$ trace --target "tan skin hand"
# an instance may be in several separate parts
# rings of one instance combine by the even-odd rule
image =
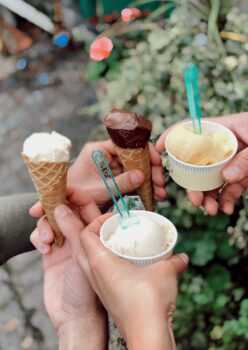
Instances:
[[[188,194],[189,199],[194,206],[203,206],[209,215],[216,215],[219,209],[230,216],[233,213],[235,204],[236,202],[247,188],[248,186],[248,113],[242,113],[238,114],[235,114],[223,117],[210,118],[209,120],[217,122],[229,128],[236,135],[238,142],[238,152],[231,162],[223,168],[222,173],[227,185],[222,188],[207,192],[193,191],[189,191]],[[160,137],[156,144],[156,150],[160,153],[165,150],[165,145],[164,147],[165,140],[171,128],[168,128]],[[177,123],[172,128],[178,125]]]
[[[81,203],[80,209],[76,211],[78,217],[80,214],[83,220],[78,220],[73,226],[65,225],[66,230],[70,232],[69,239],[66,239],[63,247],[59,248],[55,246],[49,251],[50,254],[43,255],[44,285],[44,303],[49,316],[55,328],[58,332],[65,324],[76,321],[79,325],[83,324],[86,319],[94,319],[94,316],[98,314],[101,307],[98,299],[92,289],[85,274],[78,264],[77,256],[80,249],[80,241],[79,236],[86,223],[94,219],[96,214],[101,215],[98,207],[93,203],[91,199],[84,196],[84,205]],[[31,238],[32,243],[38,247],[41,243],[40,233],[49,231],[50,227],[45,217],[38,221],[38,228],[32,233]],[[57,213],[55,209],[55,214],[61,221],[67,213],[67,207],[62,205],[62,209]],[[100,318],[105,318],[104,314]],[[70,195],[73,199],[73,194]]]
[[[91,159],[91,152],[97,149],[101,150],[104,154],[109,164],[119,186],[122,193],[127,193],[135,190],[144,182],[144,175],[138,170],[130,171],[123,175],[123,169],[112,142],[109,140],[107,141],[87,143],[83,148],[77,159],[70,169],[68,179],[68,184],[71,185],[78,184],[82,185],[85,189],[99,205],[104,204],[109,200],[109,196],[99,175]],[[156,151],[154,146],[150,143],[150,153],[152,169],[152,176],[154,192],[154,200],[162,200],[165,198],[166,194],[164,187],[164,179],[160,156]]]
[[[188,257],[183,254],[173,257],[166,261],[162,261],[144,268],[133,265],[121,259],[116,256],[103,246],[98,236],[101,225],[113,214],[106,214],[96,219],[81,232],[80,236],[82,247],[78,254],[78,260],[81,267],[87,276],[93,288],[105,307],[111,315],[117,326],[129,344],[131,349],[138,349],[135,338],[134,329],[144,327],[143,335],[139,337],[139,347],[142,343],[142,349],[148,349],[147,344],[153,343],[156,349],[165,349],[164,345],[168,345],[167,349],[174,349],[174,340],[170,326],[171,310],[175,308],[177,289],[176,276],[186,268],[188,261]],[[57,221],[60,226],[65,237],[69,237],[69,232],[66,227],[79,227],[80,220],[69,208],[67,213],[63,218],[56,217]],[[150,331],[146,335],[144,322],[145,318],[150,325]]]
[[[91,152],[97,149],[102,151],[110,165],[112,171],[115,177],[117,183],[120,189],[123,194],[134,191],[142,185],[144,181],[144,175],[141,171],[137,170],[128,171],[123,173],[123,169],[112,142],[110,140],[106,141],[86,143],[73,165],[69,168],[67,185],[72,188],[76,186],[78,188],[87,195],[90,195],[95,202],[101,207],[110,201],[109,195],[91,159]],[[154,195],[154,199],[162,201],[166,198],[165,184],[161,159],[154,146],[150,143],[150,151],[152,170],[152,176]],[[44,213],[40,202],[39,202],[30,209],[30,215],[36,217],[41,217]],[[78,195],[78,202],[80,205],[80,198]]]

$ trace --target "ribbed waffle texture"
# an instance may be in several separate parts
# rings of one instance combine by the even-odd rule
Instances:
[[[144,173],[145,177],[145,181],[138,191],[138,193],[147,211],[153,211],[153,198],[151,178],[151,168],[149,148],[148,142],[145,148],[136,148],[132,149],[128,148],[126,149],[118,147],[120,146],[115,145],[116,150],[125,170],[126,171],[134,169],[139,169]]]
[[[58,246],[63,246],[64,238],[59,229],[54,218],[53,212],[56,206],[65,202],[66,196],[66,187],[68,164],[66,163],[56,163],[44,162],[34,163],[30,161],[28,157],[24,156],[24,160],[29,172],[37,192],[38,192],[39,198],[42,204],[49,223],[53,229],[55,234],[55,241]]]

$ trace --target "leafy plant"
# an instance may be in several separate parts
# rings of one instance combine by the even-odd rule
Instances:
[[[142,36],[140,32],[131,45],[129,33],[122,36],[122,42],[125,48],[125,53],[120,60],[114,74],[103,80],[105,91],[99,98],[99,102],[89,110],[93,113],[98,112],[102,118],[111,108],[124,108],[136,111],[148,117],[153,123],[153,138],[157,137],[170,125],[188,116],[188,112],[183,81],[183,71],[190,61],[199,67],[203,117],[221,115],[248,110],[248,13],[243,13],[236,7],[231,7],[234,1],[196,1],[184,0],[175,2],[175,8],[169,20],[161,19],[163,8],[157,16],[152,17],[156,22],[148,23],[149,17],[144,21],[152,26]],[[177,251],[184,251],[190,255],[190,268],[181,276],[177,308],[174,323],[178,349],[242,350],[247,348],[247,326],[248,320],[247,303],[248,289],[244,281],[248,272],[246,252],[247,248],[248,216],[248,196],[244,194],[244,199],[237,206],[235,214],[231,217],[221,214],[215,217],[209,217],[200,209],[193,208],[185,196],[185,192],[170,182],[168,186],[169,200],[157,205],[158,212],[172,220],[180,232]],[[111,64],[110,69],[105,71],[107,75],[111,70]],[[125,42],[129,45],[128,51]]]

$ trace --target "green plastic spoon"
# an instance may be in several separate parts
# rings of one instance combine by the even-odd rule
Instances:
[[[193,129],[196,134],[201,134],[202,132],[201,117],[200,94],[198,78],[198,71],[197,67],[193,64],[191,64],[185,69],[184,74],[184,79],[187,97],[190,115],[191,118],[193,123]]]

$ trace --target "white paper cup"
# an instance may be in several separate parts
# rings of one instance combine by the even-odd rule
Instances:
[[[130,213],[136,216],[145,216],[150,219],[160,224],[165,224],[170,226],[173,236],[173,240],[169,248],[163,252],[159,254],[153,256],[143,257],[137,257],[125,255],[118,252],[110,248],[106,242],[115,230],[119,224],[119,215],[117,214],[109,218],[102,226],[100,232],[100,239],[104,246],[110,250],[116,255],[134,264],[141,266],[145,266],[159,261],[164,259],[168,259],[172,255],[173,249],[176,243],[178,234],[176,229],[172,222],[166,218],[161,215],[149,211],[139,210],[131,210]]]
[[[165,142],[165,146],[168,154],[169,162],[169,169],[170,175],[175,182],[182,187],[189,190],[203,191],[207,191],[215,189],[219,187],[224,184],[224,179],[222,178],[221,171],[224,166],[233,158],[237,151],[238,145],[237,140],[235,136],[229,129],[218,123],[210,121],[206,121],[202,120],[202,130],[210,133],[219,132],[225,132],[229,137],[231,146],[233,147],[233,151],[230,156],[221,162],[211,165],[205,166],[201,166],[193,165],[189,164],[177,159],[170,151],[168,144],[170,133],[168,135]],[[193,123],[190,121],[179,125],[190,125]]]

